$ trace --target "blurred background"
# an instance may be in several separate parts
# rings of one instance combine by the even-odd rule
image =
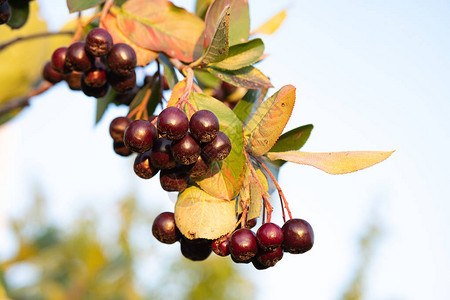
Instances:
[[[275,267],[264,271],[254,270],[252,266],[232,264],[230,259],[213,255],[204,262],[191,262],[182,257],[178,244],[166,245],[158,243],[151,233],[152,220],[162,211],[173,211],[175,196],[162,191],[157,180],[142,180],[134,175],[131,158],[122,158],[114,154],[108,128],[111,120],[128,112],[126,107],[111,107],[95,127],[95,100],[68,89],[64,83],[31,100],[31,105],[0,129],[0,281],[12,299],[188,299],[387,299],[450,299],[450,203],[449,181],[450,97],[450,3],[446,1],[288,1],[250,0],[251,29],[256,28],[278,12],[287,8],[288,16],[280,29],[271,36],[262,36],[269,56],[258,67],[270,78],[276,89],[291,83],[298,89],[296,105],[286,130],[305,124],[315,124],[310,139],[302,150],[312,152],[356,150],[397,150],[388,160],[371,168],[346,175],[329,175],[311,167],[287,164],[281,170],[279,179],[294,216],[308,220],[315,230],[315,246],[304,255],[286,255]],[[68,13],[65,1],[37,0],[42,18],[46,21],[49,30],[56,31],[76,15]],[[192,12],[194,1],[173,1]],[[275,202],[274,221],[282,225],[279,207]],[[11,58],[0,54],[0,71]],[[30,47],[25,56],[32,59],[36,48]]]

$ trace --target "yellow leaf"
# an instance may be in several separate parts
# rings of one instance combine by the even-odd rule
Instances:
[[[177,83],[174,87],[172,91],[172,93],[169,100],[166,107],[175,106],[179,103],[180,98],[184,93],[186,89],[186,79],[183,79],[183,80]]]
[[[342,174],[354,172],[374,165],[387,159],[394,151],[355,151],[339,152],[317,153],[310,153],[298,151],[288,151],[286,152],[271,152],[267,153],[267,157],[271,160],[283,160],[295,163],[313,166],[330,174]]]
[[[270,19],[263,24],[252,32],[252,34],[263,34],[270,35],[272,34],[280,27],[287,15],[287,13],[286,9],[285,9],[275,15]]]

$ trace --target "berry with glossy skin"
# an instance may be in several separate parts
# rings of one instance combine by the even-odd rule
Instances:
[[[188,132],[181,140],[173,141],[171,146],[172,152],[173,158],[174,156],[175,161],[183,165],[190,165],[196,162],[198,159],[202,150],[200,146]]]
[[[65,66],[68,70],[72,70],[81,72],[85,72],[90,70],[94,65],[94,57],[89,54],[85,51],[85,43],[80,41],[74,43],[68,47],[66,54],[65,62]]]
[[[125,93],[132,90],[136,85],[136,74],[135,70],[132,70],[129,74],[124,76],[116,74],[117,73],[112,72],[108,72],[107,75],[108,82],[110,83],[112,88],[118,93]]]
[[[256,259],[254,259],[253,258],[252,263],[255,268],[255,269],[260,270],[264,270],[269,268],[269,267],[262,264]]]
[[[211,167],[211,164],[205,159],[201,156],[199,156],[197,160],[193,165],[189,167],[188,174],[190,178],[195,179],[193,180],[199,179],[207,175]]]
[[[192,115],[189,125],[190,131],[193,137],[198,141],[203,143],[207,143],[212,141],[216,137],[219,130],[219,121],[215,115],[215,114],[208,110],[199,110]]]
[[[257,255],[255,259],[262,265],[267,267],[271,267],[275,265],[276,263],[282,259],[283,255],[283,250],[281,246],[268,251],[266,251],[260,250]]]
[[[188,130],[189,126],[189,121],[186,115],[183,111],[178,108],[174,107],[168,107],[159,114],[157,121],[157,126],[159,134],[163,137],[170,140],[178,140],[183,138],[186,134]]]
[[[137,60],[135,52],[132,47],[126,44],[122,43],[118,43],[113,46],[109,52],[107,56],[107,64],[110,69],[114,72],[120,75],[125,76],[131,73],[135,68],[137,64]]]
[[[211,161],[220,161],[226,158],[229,154],[231,150],[231,142],[227,135],[223,132],[219,131],[214,139],[203,147],[202,152],[205,157],[206,158]]]
[[[159,169],[152,165],[150,161],[150,151],[148,151],[144,153],[139,153],[136,157],[134,163],[134,171],[137,176],[144,179],[149,179],[156,175],[158,173]]]
[[[123,136],[125,131],[128,126],[132,121],[129,118],[125,117],[118,117],[111,121],[109,129],[109,132],[114,141],[122,141],[123,143]]]
[[[256,236],[259,247],[265,251],[270,251],[276,248],[280,247],[283,241],[283,230],[277,225],[273,223],[264,223],[257,231]]]
[[[63,80],[63,76],[64,77],[62,73],[60,73],[53,68],[50,62],[47,62],[44,67],[42,71],[42,77],[46,80],[54,84],[55,84]]]
[[[160,175],[160,183],[162,188],[166,191],[178,191],[180,192],[187,188],[188,184],[188,176],[186,172],[183,168],[177,167],[176,168],[165,170],[161,170]]]
[[[283,232],[284,236],[284,240],[282,246],[285,251],[294,254],[303,253],[311,249],[314,243],[314,233],[312,228],[310,224],[306,221],[302,219],[291,219],[286,222],[282,227]]]
[[[135,120],[129,125],[125,131],[124,136],[124,144],[134,152],[143,153],[151,149],[153,145],[153,141],[155,137],[156,130],[153,124],[145,120]]]
[[[94,56],[98,57],[107,55],[113,46],[113,40],[109,32],[101,28],[95,28],[90,30],[86,37],[85,42],[86,43],[85,47],[87,52]]]
[[[86,86],[96,88],[104,86],[107,82],[107,79],[106,72],[105,68],[99,65],[96,65],[95,67],[86,72],[82,74],[82,80]]]
[[[114,141],[113,144],[113,148],[115,153],[121,156],[125,156],[124,157],[128,156],[132,154],[132,151],[127,147],[126,146],[123,142],[119,141]]]
[[[153,223],[152,227],[152,231],[153,235],[156,239],[162,243],[169,244],[173,244],[181,239],[181,234],[176,226],[173,212],[163,212],[156,217]]]
[[[11,10],[9,5],[6,1],[0,5],[0,25],[5,24],[10,20],[11,16]]]
[[[211,248],[211,241],[204,239],[198,239],[190,240],[184,237],[182,237],[180,241],[180,247],[182,255],[188,259],[195,261],[200,261],[204,260],[209,257],[212,251]]]
[[[212,241],[211,245],[212,251],[216,254],[220,256],[227,256],[230,254],[229,241],[228,236],[224,236],[222,237]]]
[[[154,142],[150,156],[150,160],[152,164],[156,167],[160,169],[170,169],[175,167],[176,163],[172,155],[171,145],[172,141],[163,138],[159,138]]]
[[[52,67],[57,71],[61,73],[65,73],[69,72],[69,71],[65,65],[65,61],[67,49],[67,47],[60,47],[53,52],[51,60]]]
[[[81,84],[81,89],[86,96],[92,96],[90,97],[100,98],[104,96],[108,93],[110,87],[108,83],[106,83],[102,86],[98,87],[91,87],[87,85],[86,84],[83,80],[83,78],[82,77]]]
[[[242,263],[249,263],[256,255],[258,251],[258,247],[255,235],[250,229],[243,228],[235,231],[231,236],[230,241],[230,252],[232,257],[235,262]]]
[[[67,83],[70,89],[76,91],[81,90],[82,77],[82,73],[81,72],[73,71],[67,74],[64,74],[64,79]]]

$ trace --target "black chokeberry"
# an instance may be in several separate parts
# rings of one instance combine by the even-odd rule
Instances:
[[[73,90],[77,91],[82,89],[81,83],[82,81],[82,74],[81,72],[73,71],[72,72],[65,74],[64,75],[64,79],[67,83],[70,89]]]
[[[70,71],[66,66],[65,63],[66,54],[67,50],[67,47],[60,47],[55,50],[52,55],[51,62],[53,68],[57,71],[61,73],[66,73]]]
[[[98,57],[107,55],[113,46],[113,40],[109,32],[101,28],[95,28],[90,30],[86,37],[85,42],[85,47],[87,52],[94,56]]]
[[[269,251],[274,249],[280,247],[283,242],[283,230],[277,225],[273,223],[264,223],[257,231],[256,236],[259,247],[265,251]]]
[[[150,156],[151,161],[154,166],[160,169],[170,169],[175,167],[176,163],[172,155],[171,145],[172,141],[163,138],[159,138],[154,142]]]
[[[125,131],[128,126],[132,121],[129,118],[125,117],[117,117],[111,121],[109,129],[109,132],[114,141],[123,141],[123,136]]]
[[[107,82],[106,71],[104,67],[103,67],[98,64],[94,67],[88,71],[83,73],[82,78],[83,81],[86,86],[96,88],[104,86]]]
[[[211,241],[206,239],[198,239],[190,240],[182,236],[180,243],[180,247],[182,255],[188,259],[195,261],[200,261],[204,260],[209,257],[212,251],[211,248]]]
[[[190,120],[189,124],[189,128],[192,135],[196,140],[203,143],[207,143],[212,141],[216,137],[219,130],[219,121],[213,112],[206,110],[199,110],[193,114]]]
[[[212,241],[211,246],[212,249],[214,253],[220,256],[227,256],[230,254],[229,241],[228,236],[224,236],[222,237]]]
[[[183,111],[178,108],[174,107],[168,107],[159,114],[157,121],[157,128],[160,135],[165,138],[171,140],[178,140],[184,137],[189,129],[189,121],[186,115]]]
[[[107,75],[108,82],[110,83],[112,88],[118,93],[125,93],[132,90],[136,85],[136,74],[135,70],[132,70],[129,74],[125,75],[119,75],[113,72],[108,72]]]
[[[196,162],[198,159],[202,150],[200,146],[192,136],[188,132],[181,140],[173,141],[171,146],[172,152],[173,158],[174,156],[175,161],[183,165],[190,165]]]
[[[172,168],[174,169],[161,170],[160,175],[160,184],[162,188],[166,191],[178,191],[180,192],[187,188],[188,184],[188,176],[186,172],[183,168],[179,167]]]
[[[150,151],[148,151],[144,153],[138,153],[138,154],[135,159],[133,168],[136,175],[141,178],[145,179],[149,179],[156,175],[158,173],[159,169],[152,165],[150,161]]]
[[[132,47],[126,44],[122,43],[118,43],[113,46],[109,52],[107,56],[107,64],[110,69],[114,72],[120,75],[125,76],[131,73],[135,69],[137,62],[136,54]]]
[[[175,222],[174,213],[170,212],[163,212],[156,217],[153,223],[152,227],[152,231],[153,235],[156,239],[162,243],[169,244],[173,244],[181,239],[181,234],[176,226]]]
[[[86,96],[90,96],[92,97],[99,98],[103,97],[108,93],[110,85],[106,82],[103,86],[97,87],[92,87],[87,85],[83,80],[83,78],[82,77],[81,84],[81,89]]]
[[[114,141],[113,144],[113,148],[115,153],[121,156],[125,156],[124,157],[128,156],[132,154],[132,151],[127,147],[126,146],[123,142],[119,141]]]
[[[69,46],[66,53],[65,64],[68,70],[72,70],[82,72],[88,71],[93,67],[94,63],[94,57],[87,53],[85,49],[85,43],[80,41],[76,42]]]
[[[230,242],[230,252],[232,257],[235,262],[242,263],[249,263],[256,255],[258,251],[258,247],[255,235],[250,229],[243,228],[237,230],[231,235]]]
[[[260,250],[256,256],[256,260],[263,265],[267,267],[271,267],[275,265],[276,263],[282,259],[283,255],[283,250],[281,246],[271,250],[263,251],[265,250]]]
[[[52,66],[50,62],[47,62],[44,66],[43,70],[42,71],[42,77],[46,80],[54,84],[55,84],[63,80],[63,74],[55,70]]]
[[[9,5],[7,1],[6,1],[0,5],[0,25],[5,24],[10,20],[11,16],[11,10]]]
[[[129,125],[125,131],[124,136],[124,144],[134,152],[143,153],[151,149],[153,145],[153,141],[155,137],[156,130],[153,124],[145,120],[135,120]]]
[[[207,175],[211,167],[211,164],[205,159],[201,156],[199,156],[197,160],[193,165],[189,167],[188,172],[189,177],[195,180],[199,179]]]
[[[310,224],[306,221],[302,219],[291,219],[286,222],[282,227],[284,238],[282,246],[285,251],[294,254],[303,253],[311,249],[314,243],[314,233],[312,228]]]
[[[231,142],[227,135],[223,132],[219,131],[214,139],[203,147],[202,152],[205,157],[206,158],[211,161],[220,161],[226,158],[229,154],[231,150]]]

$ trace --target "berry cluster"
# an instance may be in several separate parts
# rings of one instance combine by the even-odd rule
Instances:
[[[110,134],[114,141],[113,146],[116,153],[123,156],[127,156],[134,152],[138,153],[134,163],[134,170],[138,177],[146,179],[152,178],[160,170],[160,182],[163,189],[167,191],[183,191],[188,185],[189,178],[194,180],[206,175],[210,168],[212,162],[220,161],[226,158],[231,150],[231,143],[227,135],[219,130],[219,122],[215,114],[208,110],[200,110],[194,113],[190,120],[183,111],[175,107],[168,107],[161,112],[156,120],[157,128],[152,124],[152,120],[138,120],[132,121],[126,117],[115,118],[110,125]]]
[[[122,43],[114,44],[111,36],[106,30],[99,28],[93,28],[87,35],[85,41],[78,41],[73,43],[68,47],[61,47],[55,50],[52,55],[51,61],[46,63],[43,70],[43,78],[52,83],[58,83],[64,79],[72,90],[81,90],[88,96],[92,96],[97,98],[105,96],[108,91],[110,86],[118,93],[122,94],[132,90],[136,85],[136,77],[135,68],[137,64],[137,59],[133,48],[126,44]]]
[[[0,25],[6,24],[10,19],[11,17],[11,9],[9,5],[8,1],[4,0],[0,0]]]
[[[155,238],[162,243],[168,244],[172,244],[179,241],[181,249],[182,255],[191,260],[196,261],[204,260],[213,252],[220,256],[227,256],[231,254],[232,260],[237,263],[252,263],[256,269],[261,270],[266,269],[273,266],[282,259],[284,251],[293,254],[297,254],[306,252],[312,248],[314,241],[314,235],[313,230],[309,223],[302,219],[292,219],[287,221],[281,228],[277,225],[273,223],[265,223],[258,229],[256,234],[249,228],[242,228],[235,231],[230,235],[222,237],[213,241],[205,239],[198,239],[190,240],[182,236],[175,223],[174,214],[170,212],[164,212],[157,216],[154,221],[152,227],[152,232]]]

